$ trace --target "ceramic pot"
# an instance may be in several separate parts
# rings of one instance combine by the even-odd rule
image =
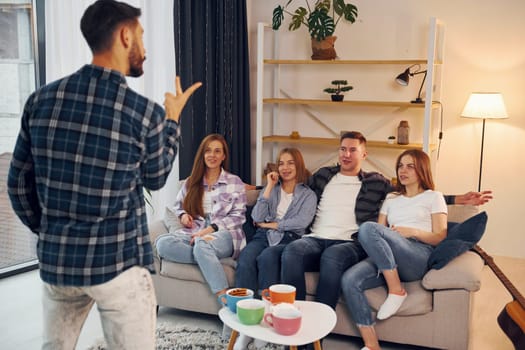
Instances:
[[[319,41],[315,38],[311,38],[312,52],[312,57],[311,55],[312,60],[334,60],[337,56],[334,45],[335,41],[338,38],[335,36],[328,36],[323,40]]]

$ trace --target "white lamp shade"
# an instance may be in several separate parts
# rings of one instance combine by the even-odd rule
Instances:
[[[501,93],[487,92],[476,92],[471,94],[461,114],[462,117],[484,119],[503,119],[508,117],[503,99]]]

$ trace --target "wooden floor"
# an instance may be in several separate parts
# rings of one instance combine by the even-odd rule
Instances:
[[[513,300],[510,294],[488,266],[485,266],[483,271],[482,284],[480,291],[475,294],[475,298],[473,314],[474,320],[473,326],[470,331],[470,344],[469,349],[474,350],[499,350],[514,349],[513,345],[500,328],[497,322],[497,317],[506,304]],[[522,295],[525,295],[525,259],[518,259],[499,257],[494,257],[494,261],[510,281]]]
[[[40,348],[42,327],[41,294],[41,286],[37,270],[0,280],[0,350],[35,350]],[[474,318],[472,327],[470,331],[470,343],[469,350],[510,350],[514,349],[511,343],[500,329],[496,320],[498,314],[511,299],[510,295],[486,265],[483,272],[481,290],[475,294],[474,307]],[[162,323],[183,324],[221,330],[222,326],[217,316],[205,315],[165,308],[160,308],[158,322]],[[495,262],[521,293],[525,295],[525,259],[519,259],[503,257],[496,257]],[[78,343],[77,349],[85,349],[97,339],[103,337],[96,310],[92,310],[85,325]],[[331,350],[348,350],[361,349],[362,345],[360,339],[340,336],[330,336],[324,343],[324,349]],[[418,350],[422,348],[408,346],[397,344],[383,344],[383,350]]]

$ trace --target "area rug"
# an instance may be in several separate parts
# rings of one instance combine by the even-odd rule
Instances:
[[[221,335],[217,331],[190,326],[181,325],[177,326],[173,326],[168,324],[159,324],[156,330],[157,338],[156,350],[221,350],[227,348],[228,340],[221,340]],[[106,342],[102,338],[86,350],[107,350]],[[271,344],[267,344],[264,348],[258,350],[284,350],[283,346]],[[252,343],[247,350],[256,350]]]

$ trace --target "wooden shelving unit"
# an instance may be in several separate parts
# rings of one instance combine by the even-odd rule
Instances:
[[[286,59],[263,59],[263,64],[272,64],[283,65],[290,64],[295,65],[299,64],[314,65],[327,65],[325,64],[335,65],[339,64],[346,65],[350,64],[355,65],[361,64],[364,65],[377,65],[381,64],[390,65],[407,65],[418,64],[422,65],[427,64],[427,59],[416,59],[394,60],[308,60]],[[436,60],[435,64],[439,64],[443,63],[439,60]]]
[[[407,145],[391,144],[385,141],[367,140],[367,146],[372,148],[397,149],[402,150],[412,148],[418,148],[428,153],[436,149],[436,140],[431,141],[432,115],[441,105],[433,99],[435,79],[435,68],[442,64],[443,38],[443,25],[439,23],[436,18],[431,18],[429,27],[427,49],[427,59],[375,59],[353,60],[317,60],[264,58],[264,42],[265,30],[270,30],[270,26],[259,22],[258,31],[257,83],[256,116],[256,184],[261,184],[263,167],[262,150],[265,144],[270,144],[275,154],[276,145],[280,143],[328,146],[337,146],[340,138],[303,137],[295,138],[279,135],[277,130],[272,130],[270,135],[263,135],[263,110],[266,106],[271,109],[274,121],[279,120],[279,105],[302,105],[306,107],[317,106],[325,108],[356,108],[360,107],[409,109],[420,110],[423,118],[423,143],[412,143]],[[419,104],[406,101],[384,101],[345,100],[341,102],[333,102],[327,99],[314,99],[288,98],[280,93],[278,88],[279,82],[278,73],[279,67],[285,65],[371,65],[398,65],[403,66],[418,65],[425,66],[427,73],[425,84],[425,102]],[[274,77],[273,96],[263,97],[264,77],[264,68],[273,69]],[[275,42],[273,56],[277,57]]]
[[[268,136],[263,136],[263,143],[284,143],[305,144],[318,145],[331,146],[335,146],[339,145],[339,138],[331,138],[309,137],[305,137],[293,138],[289,136],[279,135],[272,135]],[[391,144],[387,142],[379,141],[367,141],[367,148],[382,148],[399,149],[401,150],[415,148],[422,149],[423,145],[420,143],[412,143],[405,145],[400,145],[396,143]],[[435,148],[435,144],[431,144],[431,149]]]
[[[370,101],[350,100],[346,100],[339,102],[334,102],[330,100],[310,99],[299,99],[277,98],[265,98],[262,103],[269,104],[281,104],[306,105],[333,106],[331,107],[351,106],[358,107],[362,106],[373,107],[390,107],[425,109],[425,104],[399,101]],[[439,103],[432,103],[432,108],[439,108]]]

